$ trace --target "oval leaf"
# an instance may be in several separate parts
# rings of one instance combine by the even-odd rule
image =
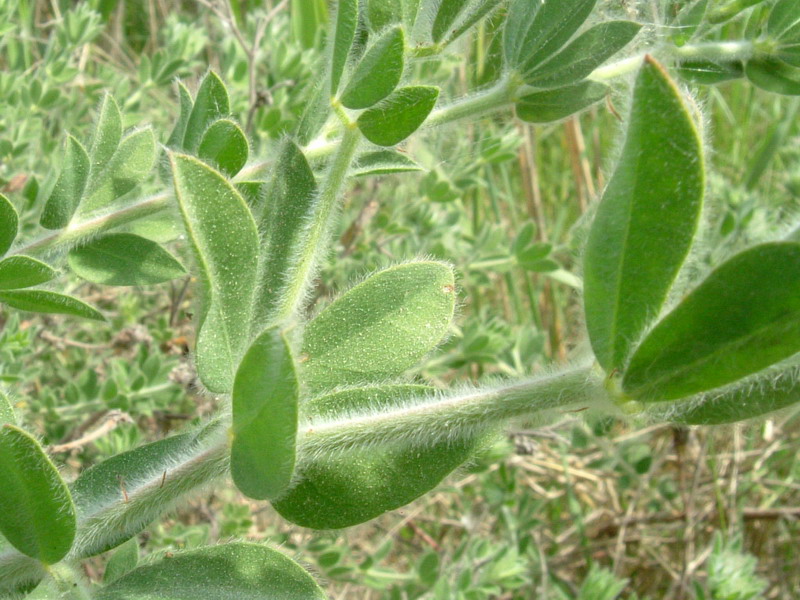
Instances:
[[[103,581],[107,584],[112,582],[131,571],[137,566],[139,558],[139,545],[138,540],[134,537],[123,544],[117,549],[106,564],[105,570],[103,576]]]
[[[118,104],[110,94],[106,94],[103,99],[96,122],[89,153],[91,164],[91,170],[90,179],[102,172],[117,150],[122,136],[122,121]]]
[[[111,233],[95,239],[83,246],[72,249],[69,253],[68,260],[71,269],[82,278],[95,283],[118,286],[151,285],[169,281],[185,275],[185,269],[172,255],[155,242],[131,233]]]
[[[525,75],[525,82],[531,85],[544,88],[557,87],[573,84],[583,79],[612,56],[624,48],[636,35],[642,26],[637,23],[626,21],[610,21],[591,28],[579,36],[556,55],[541,66]]]
[[[221,119],[214,122],[204,133],[198,149],[198,157],[210,163],[229,177],[233,176],[240,171],[247,161],[249,153],[249,146],[246,136],[238,124],[229,119]]]
[[[189,119],[193,109],[194,102],[189,91],[183,83],[179,82],[177,83],[179,99],[179,117],[173,130],[166,144],[168,148],[181,150],[183,147],[183,143]]]
[[[675,399],[725,385],[765,368],[800,351],[800,245],[788,241],[756,246],[735,256],[716,269],[649,333],[633,355],[623,380],[623,391],[637,399],[648,401]]]
[[[88,155],[85,149],[77,139],[72,136],[68,136],[62,169],[55,186],[46,203],[40,218],[40,224],[44,227],[50,229],[59,229],[65,227],[71,220],[82,198],[89,174],[90,163]]]
[[[349,80],[341,96],[341,101],[344,106],[353,109],[363,109],[372,106],[390,94],[395,88],[399,82],[403,71],[403,60],[405,43],[403,29],[398,26],[390,29],[379,37],[375,43],[367,49]]]
[[[584,257],[585,314],[591,344],[598,361],[607,371],[620,368],[650,319],[657,317],[675,278],[688,253],[698,225],[704,194],[704,169],[701,139],[679,91],[660,65],[648,58],[641,69],[636,81],[627,134],[618,164],[603,195],[590,231]]]
[[[392,146],[404,140],[421,126],[434,107],[439,93],[438,88],[430,86],[408,86],[397,90],[387,98],[378,104],[362,113],[357,121],[357,125],[365,137],[372,143],[382,146]]]
[[[22,290],[18,291],[6,291],[0,292],[0,301],[16,309],[33,312],[71,315],[96,320],[104,321],[105,317],[94,308],[76,298],[58,293],[44,290]]]
[[[256,293],[254,322],[258,328],[267,326],[281,307],[287,286],[291,285],[294,279],[293,275],[297,266],[297,259],[307,246],[307,229],[305,225],[313,216],[318,196],[314,174],[302,152],[292,140],[286,140],[277,157],[273,176],[267,187],[266,200],[267,210],[261,210],[259,228],[262,233],[259,257],[258,288]]]
[[[149,174],[155,162],[156,154],[156,145],[154,133],[149,127],[131,132],[123,138],[116,152],[102,171],[96,175],[93,172],[91,180],[87,186],[85,192],[86,197],[80,207],[79,214],[86,215],[107,208],[118,198],[129,192]]]
[[[214,121],[230,113],[229,98],[227,89],[216,73],[209,71],[203,80],[198,90],[193,107],[187,122],[182,147],[187,152],[196,152],[205,131]]]
[[[423,170],[421,166],[413,160],[400,152],[393,150],[381,150],[362,154],[358,156],[350,172],[350,177],[360,177],[405,172],[411,172]]]
[[[0,256],[4,255],[8,250],[16,237],[18,229],[18,214],[12,203],[2,194],[0,194]]]
[[[225,599],[258,600],[325,600],[326,596],[313,579],[302,567],[280,552],[261,545],[242,543],[232,543],[223,545],[176,553],[155,563],[137,568],[96,593],[97,600],[217,600]]]
[[[436,13],[432,26],[431,33],[431,37],[434,42],[438,43],[449,33],[460,13],[465,7],[467,3],[465,0],[441,0]]]
[[[61,560],[71,548],[76,529],[75,508],[66,485],[57,470],[35,439],[22,430],[9,423],[0,427],[0,493],[0,532],[19,551],[50,565]]]
[[[796,0],[778,0],[773,7],[770,13],[767,25],[767,31],[772,38],[781,39],[789,32],[796,28],[800,28],[800,1]]]
[[[516,113],[519,118],[527,122],[536,123],[546,123],[561,120],[583,110],[604,99],[608,93],[609,89],[606,85],[592,81],[584,81],[574,85],[525,95],[518,102],[516,106]]]
[[[334,33],[329,51],[331,56],[330,61],[331,67],[330,80],[331,78],[330,95],[335,96],[354,40],[358,17],[358,0],[339,0],[336,4],[335,24]]]
[[[191,242],[206,294],[206,305],[203,309],[197,347],[197,368],[203,383],[214,392],[227,392],[231,389],[235,369],[243,352],[250,326],[258,249],[258,237],[255,223],[247,206],[239,193],[221,174],[193,157],[177,154],[170,154],[176,195],[188,237]]]
[[[231,451],[231,468],[234,484],[248,497],[258,499],[276,498],[288,488],[294,472],[299,389],[293,357],[288,343],[278,329],[273,327],[262,333],[249,348],[237,370],[232,393],[233,427],[233,439]]]
[[[567,42],[586,20],[594,8],[596,0],[563,0],[556,2],[537,0],[516,0],[510,8],[504,35],[504,52],[507,64],[522,73],[527,73],[552,56]]]
[[[793,67],[778,59],[769,57],[749,60],[745,66],[745,75],[755,86],[770,92],[785,95],[800,95],[800,69]]]
[[[3,425],[7,423],[16,425],[17,419],[15,411],[8,396],[0,389],[0,425]],[[2,541],[0,541],[0,545],[2,545]]]
[[[434,262],[415,262],[395,266],[373,275],[341,296],[314,318],[306,329],[302,347],[303,380],[312,390],[328,390],[338,386],[385,378],[402,374],[434,348],[446,334],[454,313],[455,293],[453,271],[448,265]]]
[[[678,407],[677,411],[670,405],[669,421],[692,425],[712,425],[734,423],[758,417],[797,404],[800,400],[800,372],[795,368],[790,370],[769,369],[762,377],[750,378],[741,384],[730,386],[730,388],[709,393],[699,401],[686,402],[690,405],[684,408]]]
[[[477,445],[475,441],[445,440],[432,445],[366,449],[317,458],[309,461],[302,469],[300,483],[273,505],[283,517],[299,525],[316,529],[337,529],[362,523],[409,503],[437,486],[443,478],[470,458]],[[391,408],[401,401],[407,401],[436,392],[429,387],[417,385],[389,385],[348,390],[310,400],[302,407],[306,416],[331,420],[355,412],[379,412]]]
[[[57,274],[53,268],[46,264],[36,259],[26,256],[18,255],[9,257],[0,261],[0,290],[9,290],[29,287],[44,283],[54,278]]]

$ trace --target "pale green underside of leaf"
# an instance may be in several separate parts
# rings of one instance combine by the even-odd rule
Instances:
[[[623,380],[624,391],[636,399],[656,401],[681,398],[728,384],[761,370],[800,351],[800,245],[788,241],[756,246],[735,256],[716,269],[649,333],[633,355]]]
[[[358,0],[339,0],[336,5],[335,19],[336,23],[331,45],[329,50],[331,70],[330,77],[331,82],[330,89],[330,96],[336,96],[342,74],[346,65],[354,38],[358,19]]]
[[[407,172],[421,171],[424,169],[416,162],[402,153],[392,150],[379,150],[381,151],[370,152],[359,155],[350,171],[350,177],[358,177]]]
[[[400,81],[403,72],[405,41],[402,27],[394,27],[385,32],[374,44],[367,49],[351,76],[341,95],[341,101],[344,106],[353,109],[363,109],[372,106],[390,94]]]
[[[247,340],[251,317],[258,251],[258,237],[254,220],[239,192],[218,172],[196,159],[187,155],[172,154],[171,159],[176,195],[186,231],[193,248],[206,298],[206,304],[197,343],[197,367],[202,381],[211,390],[217,392],[229,392],[232,385],[234,372]]]
[[[129,192],[150,173],[155,163],[156,153],[156,141],[152,129],[146,128],[131,132],[123,137],[115,153],[99,172],[93,171],[84,191],[83,198],[77,211],[81,215],[87,215],[107,208],[118,198]]]
[[[402,374],[434,348],[445,336],[453,316],[455,299],[454,276],[450,266],[434,262],[417,262],[403,264],[378,272],[337,299],[310,322],[305,332],[302,349],[303,359],[302,379],[311,390],[322,391],[341,385],[360,383]]]
[[[56,271],[48,265],[36,259],[27,256],[19,255],[8,257],[0,261],[0,290],[9,290],[29,287],[41,284],[51,280],[57,275]]]
[[[533,123],[547,123],[561,120],[581,111],[603,100],[609,92],[608,86],[597,82],[589,81],[584,81],[574,85],[527,94],[520,99],[516,105],[517,116],[522,120]]]
[[[0,392],[0,426],[8,423],[13,425],[17,423],[17,419],[15,411],[9,398],[1,389]],[[2,542],[0,539],[0,546],[2,546]]]
[[[256,294],[254,322],[257,328],[266,327],[282,306],[286,290],[291,284],[297,265],[297,257],[306,250],[309,218],[313,215],[318,199],[317,186],[314,174],[305,157],[293,141],[286,140],[278,155],[273,176],[266,189],[266,208],[259,207],[261,237],[259,259],[258,288]]]
[[[3,194],[0,194],[0,256],[4,255],[8,250],[16,237],[18,225],[18,215],[13,205]]]
[[[404,447],[376,448],[346,452],[333,456],[314,459],[306,464],[300,475],[300,483],[273,505],[283,517],[302,526],[317,529],[334,529],[352,526],[372,519],[388,511],[401,507],[434,488],[445,477],[469,458],[477,447],[478,441],[474,439],[448,440],[422,446],[409,445]],[[434,393],[430,387],[416,385],[387,385],[342,391],[308,401],[302,408],[306,418],[335,419],[351,411],[380,412],[402,401]]]
[[[49,564],[59,562],[70,549],[75,533],[75,508],[65,483],[36,440],[24,431],[10,424],[4,424],[0,430],[0,532],[20,552]]]
[[[628,21],[611,21],[592,27],[576,38],[557,54],[541,66],[526,74],[525,82],[536,87],[549,88],[570,85],[582,80],[609,58],[625,47],[635,36],[641,28],[639,24]]]
[[[231,543],[178,553],[145,566],[139,567],[98,592],[95,596],[98,600],[325,600],[326,596],[309,574],[296,563],[282,553],[265,546],[243,543]]]
[[[71,315],[90,319],[104,321],[105,317],[93,307],[73,297],[45,290],[15,290],[0,292],[0,302],[19,310],[34,312]]]
[[[116,550],[106,564],[103,576],[103,581],[106,585],[118,579],[132,570],[137,566],[139,558],[139,547],[138,540],[134,537],[123,544]]]
[[[102,172],[112,158],[120,143],[122,135],[122,120],[120,110],[115,100],[110,94],[105,94],[97,118],[89,151],[91,159],[91,179]]]
[[[68,256],[69,265],[76,274],[89,281],[106,285],[125,286],[159,284],[185,275],[185,269],[169,252],[151,240],[130,233],[112,233],[92,240],[85,245],[72,249]]]
[[[701,140],[691,116],[677,88],[660,65],[649,59],[642,67],[637,78],[625,142],[618,164],[603,195],[590,231],[584,257],[585,313],[591,344],[598,361],[607,371],[622,367],[631,348],[649,322],[657,316],[672,284],[690,249],[701,211],[705,182]]]
[[[81,201],[90,171],[90,163],[88,154],[80,142],[72,136],[67,137],[65,155],[60,174],[43,210],[40,220],[42,226],[49,229],[57,229],[65,227],[71,220]]]
[[[409,86],[400,88],[379,103],[363,112],[357,120],[357,125],[365,137],[371,142],[380,146],[393,146],[404,140],[421,126],[434,107],[439,93],[438,88],[430,86]]]
[[[231,451],[231,471],[235,485],[248,497],[259,499],[277,498],[287,489],[292,479],[295,463],[299,389],[294,360],[288,343],[279,330],[273,327],[266,330],[255,340],[243,358],[237,371],[232,393],[233,427],[233,439]]]

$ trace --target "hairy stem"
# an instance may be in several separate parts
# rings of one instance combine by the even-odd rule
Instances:
[[[170,206],[170,194],[162,193],[135,202],[113,211],[76,223],[72,223],[65,228],[45,235],[25,245],[15,248],[12,253],[32,256],[43,255],[61,246],[69,246],[109,230],[157,213]]]
[[[509,420],[559,408],[584,408],[606,398],[602,379],[588,366],[493,389],[475,390],[425,399],[389,410],[372,414],[347,416],[340,420],[307,423],[299,433],[299,455],[324,456],[336,451],[401,443],[464,437],[482,430],[492,429]]]
[[[309,285],[315,276],[321,259],[328,248],[328,238],[337,215],[338,201],[342,191],[361,136],[355,124],[346,124],[344,135],[333,158],[318,196],[307,234],[303,254],[298,257],[296,270],[284,293],[276,315],[278,320],[289,319],[303,304]]]

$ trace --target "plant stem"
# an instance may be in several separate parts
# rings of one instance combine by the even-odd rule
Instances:
[[[511,104],[514,100],[515,92],[519,86],[510,78],[503,78],[495,85],[487,89],[437,109],[433,111],[425,122],[425,127],[434,127],[465,118],[480,116],[487,113],[492,112]]]
[[[64,245],[71,245],[114,228],[157,213],[169,206],[170,194],[165,192],[138,201],[111,212],[69,225],[64,229],[49,233],[23,246],[15,248],[11,254],[42,255]]]
[[[345,125],[345,131],[337,151],[333,157],[321,189],[312,215],[303,253],[298,259],[296,269],[283,294],[276,315],[278,320],[288,319],[300,308],[305,298],[308,287],[316,274],[318,266],[328,248],[328,238],[337,214],[338,201],[342,191],[361,136],[360,132],[353,123]]]
[[[340,420],[310,423],[303,427],[298,436],[300,455],[324,456],[340,451],[357,448],[377,447],[406,442],[431,443],[442,439],[468,437],[481,431],[493,429],[511,419],[526,416],[557,408],[576,407],[580,408],[596,404],[607,397],[601,377],[595,373],[591,366],[583,366],[568,371],[489,390],[475,390],[459,394],[430,398],[383,412],[372,414],[349,416]]]

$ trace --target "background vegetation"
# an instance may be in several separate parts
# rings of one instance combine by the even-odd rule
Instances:
[[[137,538],[144,554],[234,538],[268,539],[311,565],[333,598],[521,599],[526,598],[689,598],[706,599],[795,598],[800,585],[798,421],[796,410],[744,427],[684,429],[629,420],[586,420],[578,413],[549,428],[523,424],[435,493],[368,524],[336,532],[310,532],[284,522],[268,506],[251,505],[231,487],[200,498]],[[425,375],[441,382],[473,381],[539,372],[582,352],[574,343],[582,327],[574,295],[577,240],[582,239],[582,221],[612,165],[620,110],[611,103],[557,125],[533,126],[504,117],[453,125],[417,136],[404,149],[424,170],[370,180],[349,191],[336,254],[325,268],[317,294],[319,303],[350,280],[401,258],[423,255],[453,261],[459,273],[460,315],[448,341],[425,365]],[[126,126],[151,121],[157,131],[169,131],[177,115],[176,78],[191,87],[211,67],[229,84],[233,112],[245,127],[257,157],[298,120],[313,79],[327,10],[323,0],[294,2],[123,0],[0,1],[0,189],[19,208],[22,232],[32,231],[57,168],[64,130],[84,139],[91,130],[92,115],[107,90],[120,100]],[[28,430],[36,432],[73,474],[109,456],[162,436],[215,409],[212,398],[197,393],[189,355],[193,303],[184,280],[149,288],[98,288],[74,277],[65,287],[111,315],[107,324],[0,310],[0,380],[21,410]],[[800,197],[799,101],[735,81],[718,87],[691,87],[707,116],[706,143],[712,165],[710,231],[702,247],[709,261],[790,226]],[[427,79],[454,94],[493,80],[492,22],[487,22],[476,35],[457,44],[451,56],[421,63]],[[646,23],[645,39],[659,28],[657,3],[607,0],[600,10]],[[103,562],[88,563],[89,577],[100,578]],[[735,21],[719,28],[720,39],[743,25]]]

